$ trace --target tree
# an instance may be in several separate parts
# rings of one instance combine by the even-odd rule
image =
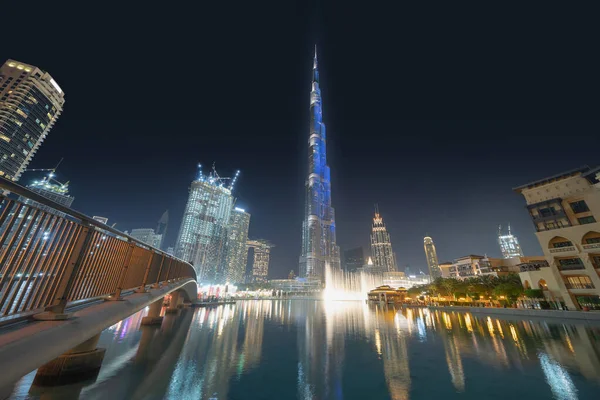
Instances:
[[[493,290],[494,295],[499,296],[504,296],[508,299],[510,303],[514,303],[518,297],[523,294],[523,288],[521,284],[517,284],[514,282],[504,282],[497,285]]]
[[[542,299],[544,298],[543,291],[544,290],[538,289],[525,289],[524,292],[525,296],[532,299]]]

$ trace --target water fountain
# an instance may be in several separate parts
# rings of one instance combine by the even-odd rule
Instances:
[[[325,268],[325,289],[322,296],[326,300],[340,301],[349,300],[366,300],[369,291],[382,284],[382,279],[380,276],[364,272],[348,272],[340,270],[333,270],[327,262]]]

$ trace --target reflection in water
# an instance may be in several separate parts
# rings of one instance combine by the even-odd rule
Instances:
[[[102,399],[240,399],[411,399],[452,397],[481,398],[488,394],[537,398],[574,399],[593,398],[600,388],[600,327],[596,325],[552,323],[501,319],[451,312],[431,311],[420,308],[404,309],[349,301],[333,302],[306,300],[274,301],[250,301],[207,309],[183,309],[178,315],[167,314],[161,327],[140,327],[145,310],[103,331],[100,346],[107,348],[105,361],[97,379],[92,382],[57,388],[30,387],[35,373],[26,375],[17,385],[12,398],[74,399],[79,398]]]

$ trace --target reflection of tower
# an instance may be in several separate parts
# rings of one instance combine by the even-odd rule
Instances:
[[[395,257],[392,248],[390,236],[387,230],[382,218],[379,213],[377,205],[375,211],[373,221],[371,239],[371,250],[375,266],[381,268],[386,271],[396,271]]]
[[[312,86],[310,100],[310,111],[311,117],[309,143],[309,164],[308,177],[306,181],[306,193],[305,216],[303,223],[302,250],[300,258],[299,275],[303,277],[312,276],[324,280],[325,265],[329,264],[332,269],[336,271],[340,269],[340,259],[339,248],[336,243],[335,216],[331,201],[331,193],[330,172],[326,157],[326,132],[325,125],[322,121],[322,112],[321,95],[317,62],[316,46],[315,49]]]
[[[375,336],[374,342],[383,362],[384,373],[389,392],[390,398],[394,400],[405,400],[409,399],[410,384],[409,359],[406,337],[408,332],[402,331],[408,326],[406,319],[401,312],[393,308],[389,308],[385,307],[378,315],[374,332]]]
[[[428,266],[429,268],[429,274],[432,280],[437,279],[435,278],[441,277],[441,272],[438,260],[435,246],[431,237],[424,237],[424,248]]]
[[[523,257],[523,253],[519,244],[518,240],[516,236],[512,235],[510,225],[509,223],[508,228],[508,234],[504,235],[502,233],[501,225],[499,226],[498,235],[498,241],[501,249],[502,255],[505,259],[516,257]]]
[[[242,351],[244,366],[244,368],[251,368],[257,366],[259,363],[261,358],[264,330],[264,324],[266,316],[266,310],[271,306],[271,302],[259,301],[261,302],[249,302],[243,305],[248,308],[249,318],[246,319],[245,334]]]

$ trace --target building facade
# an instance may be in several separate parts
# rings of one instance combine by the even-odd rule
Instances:
[[[579,309],[583,308],[600,309],[600,221],[600,167],[592,168],[585,166],[515,188],[514,190],[524,196],[530,216],[536,230],[536,235],[544,253],[547,264],[523,265],[521,276],[525,287],[538,288],[542,289],[547,300],[563,302],[570,309]]]
[[[248,233],[251,215],[240,208],[237,207],[232,211],[228,228],[227,239],[226,277],[226,281],[232,283],[243,283],[244,281],[248,256],[248,250],[247,245],[248,237]]]
[[[343,256],[344,254],[344,268],[346,272],[355,272],[365,264],[364,253],[362,246],[344,251]]]
[[[520,266],[523,264],[543,261],[545,257],[539,256],[527,257],[523,256],[507,258],[495,258],[477,255],[469,255],[455,259],[454,262],[441,263],[440,266],[442,278],[452,278],[462,280],[474,277],[488,276],[492,276],[496,277],[503,276],[510,274],[518,274],[520,271]]]
[[[502,228],[503,227],[499,226],[498,237],[498,241],[501,251],[503,258],[507,259],[517,257],[522,257],[524,256],[518,241],[517,237],[511,233],[510,223],[508,226],[508,233],[503,235]]]
[[[305,186],[306,190],[305,217],[303,222],[302,249],[299,264],[300,277],[312,277],[324,280],[324,272],[327,264],[334,270],[340,270],[340,252],[336,242],[336,234],[335,215],[331,200],[330,168],[327,164],[326,149],[326,129],[322,119],[322,107],[316,49],[315,47],[313,70],[312,88],[310,98],[310,116],[311,114],[309,141],[309,161],[308,176]]]
[[[148,245],[159,249],[162,242],[162,235],[156,233],[154,229],[148,228],[142,228],[138,229],[133,229],[129,235],[135,239],[140,241]]]
[[[235,178],[228,187],[223,180],[214,169],[210,174],[204,175],[200,169],[198,178],[192,182],[180,229],[175,247],[175,256],[191,263],[194,267],[199,281],[215,283],[226,283],[225,266],[227,231],[234,202],[232,191]]]
[[[157,235],[161,235],[161,240],[160,244],[157,248],[161,249],[162,250],[163,249],[164,241],[165,240],[168,226],[169,218],[169,213],[167,209],[162,215],[157,224],[157,228],[156,228],[155,232]]]
[[[249,248],[253,248],[254,252],[254,256],[251,274],[251,282],[266,282],[268,276],[270,257],[270,249],[275,246],[265,240],[259,239],[257,240],[250,240],[246,243]]]
[[[424,249],[427,261],[429,272],[430,277],[434,280],[439,277],[441,277],[441,273],[435,246],[433,241],[431,237],[424,237]]]
[[[15,181],[19,179],[62,112],[65,100],[63,91],[50,75],[36,67],[13,60],[9,60],[0,67],[0,176]]]
[[[390,236],[379,212],[378,208],[376,208],[373,220],[371,239],[371,252],[374,266],[388,272],[397,270],[396,262],[393,251]]]

